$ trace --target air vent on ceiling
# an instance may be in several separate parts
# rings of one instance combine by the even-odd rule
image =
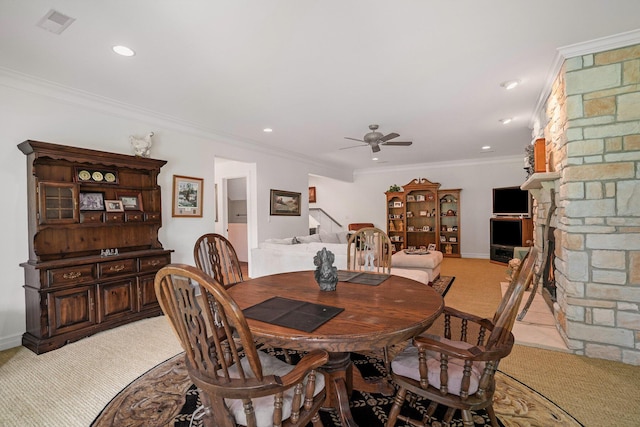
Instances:
[[[56,34],[60,34],[70,25],[75,21],[75,19],[65,15],[52,9],[36,24],[42,28],[48,31],[52,32]]]

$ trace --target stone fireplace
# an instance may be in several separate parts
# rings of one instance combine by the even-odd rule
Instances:
[[[546,116],[540,126],[544,131],[546,154],[546,172],[533,174],[523,185],[534,196],[534,243],[543,252],[546,222],[554,229],[553,265],[547,275],[555,281],[555,299],[550,289],[545,289],[552,306],[558,329],[570,350],[586,356],[613,360],[640,366],[640,57],[640,44],[613,50],[571,57],[565,61],[546,102]],[[548,214],[554,192],[556,208],[549,220]]]

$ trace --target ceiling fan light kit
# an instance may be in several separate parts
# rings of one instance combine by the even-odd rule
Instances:
[[[377,130],[380,127],[376,124],[369,125],[370,132],[365,134],[362,140],[349,137],[344,137],[347,139],[362,142],[368,145],[374,154],[381,151],[380,145],[397,146],[409,146],[413,143],[410,141],[390,141],[400,136],[398,133],[393,132],[385,135]],[[345,147],[340,149],[353,148],[363,146],[359,145],[357,146]]]

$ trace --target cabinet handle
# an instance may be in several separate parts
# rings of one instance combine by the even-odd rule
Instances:
[[[64,279],[75,279],[81,276],[83,274],[80,272],[71,272],[67,273],[64,273],[63,276]]]
[[[162,262],[158,260],[154,260],[149,263],[152,266],[156,266],[160,264]]]
[[[111,266],[109,269],[109,271],[113,272],[117,272],[121,271],[125,269],[125,266],[123,265],[120,265],[116,266]]]

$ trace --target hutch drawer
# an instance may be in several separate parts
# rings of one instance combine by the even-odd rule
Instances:
[[[80,215],[80,222],[83,223],[101,223],[103,220],[103,216],[102,212],[81,212]]]
[[[146,212],[145,215],[145,221],[150,222],[160,222],[161,220],[161,216],[160,212]]]
[[[99,277],[104,277],[120,275],[136,272],[136,267],[135,258],[130,259],[116,260],[108,262],[102,262],[98,264]]]
[[[141,212],[129,212],[125,213],[125,221],[128,222],[140,222],[144,221],[144,214]]]
[[[105,213],[105,222],[108,223],[124,223],[125,216],[124,213],[120,212],[107,212],[109,213]]]
[[[76,266],[47,270],[48,283],[49,287],[83,283],[93,281],[96,279],[95,268],[95,264],[86,264],[84,265],[76,265]]]
[[[155,271],[170,263],[170,257],[167,255],[161,255],[163,256],[148,257],[140,258],[140,265],[139,272],[146,272]]]

